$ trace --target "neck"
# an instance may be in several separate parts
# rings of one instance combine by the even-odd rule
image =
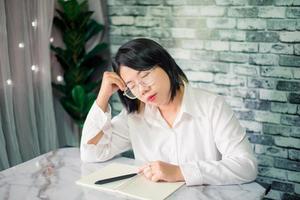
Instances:
[[[177,112],[180,108],[183,97],[184,91],[184,87],[185,86],[181,85],[179,90],[173,100],[168,103],[164,105],[159,106],[158,108],[161,112],[165,113],[163,112]]]

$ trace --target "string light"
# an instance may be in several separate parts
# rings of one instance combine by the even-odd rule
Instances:
[[[50,43],[53,43],[54,39],[52,36],[50,39]]]
[[[57,82],[63,82],[63,77],[60,75],[59,74],[56,78]]]
[[[38,71],[38,67],[36,65],[32,65],[31,68],[31,70],[37,72]]]
[[[13,80],[9,79],[5,82],[7,82],[7,85],[12,85],[12,81]]]
[[[32,20],[32,27],[36,28],[37,26],[37,21],[36,18],[33,22]]]
[[[18,44],[19,48],[24,48],[24,42],[23,44],[22,42]]]

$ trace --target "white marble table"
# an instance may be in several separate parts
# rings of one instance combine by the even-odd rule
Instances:
[[[127,197],[114,194],[115,193],[102,192],[76,185],[75,181],[81,177],[89,174],[103,167],[112,162],[117,162],[129,164],[137,164],[134,160],[122,157],[119,157],[104,163],[83,163],[80,161],[78,148],[64,148],[42,155],[24,163],[0,172],[0,200],[12,199],[33,200],[37,199],[50,200],[59,200],[63,199],[74,200],[100,200],[98,199],[111,200],[128,199]],[[197,186],[187,187],[186,184],[166,199],[174,200],[194,200],[199,199],[203,200],[238,199],[246,199],[248,200],[261,199],[265,189],[256,183],[249,183],[249,184],[225,186]]]

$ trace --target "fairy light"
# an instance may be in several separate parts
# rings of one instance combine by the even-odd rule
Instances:
[[[31,25],[32,23],[32,27],[36,28],[37,26],[37,20],[35,19],[36,20],[32,21]]]
[[[6,81],[7,85],[12,85],[12,81],[13,80],[9,79]]]
[[[53,43],[54,39],[52,36],[50,39],[50,43]]]
[[[38,67],[36,65],[32,65],[31,68],[32,71],[37,72],[38,71]]]
[[[18,44],[19,48],[24,48],[24,43],[22,42]]]
[[[60,75],[59,74],[56,78],[57,82],[63,82],[63,77]]]

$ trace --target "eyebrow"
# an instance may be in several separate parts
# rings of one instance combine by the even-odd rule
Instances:
[[[126,84],[126,85],[131,82],[133,82],[131,80],[124,83]],[[138,75],[144,71],[138,71],[137,75]]]

